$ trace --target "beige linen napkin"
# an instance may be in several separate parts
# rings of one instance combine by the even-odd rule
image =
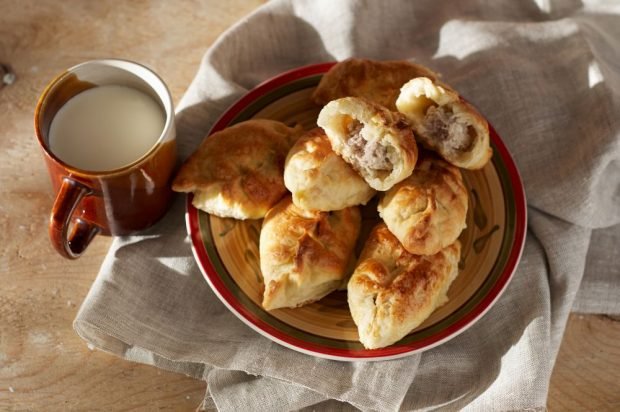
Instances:
[[[497,304],[469,330],[435,349],[397,361],[344,363],[315,358],[288,350],[259,335],[231,314],[210,290],[194,262],[184,225],[184,199],[181,195],[163,221],[142,235],[115,239],[98,276],[75,319],[75,329],[86,341],[107,352],[209,381],[205,405],[223,410],[291,410],[307,408],[325,409],[402,410],[452,409],[491,410],[541,408],[545,405],[549,379],[567,319],[577,295],[576,309],[589,312],[619,313],[620,171],[620,10],[572,1],[393,1],[280,1],[269,3],[227,31],[206,54],[196,76],[178,108],[178,132],[181,154],[185,157],[195,149],[219,115],[246,91],[277,73],[302,65],[356,56],[383,59],[414,59],[442,73],[445,79],[482,110],[502,136],[520,168],[528,197],[528,238],[516,275]]]

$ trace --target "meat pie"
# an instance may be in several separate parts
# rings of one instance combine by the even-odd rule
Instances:
[[[318,105],[323,106],[333,100],[344,97],[361,97],[383,106],[392,111],[396,111],[395,103],[401,87],[410,79],[423,76],[434,79],[439,76],[428,68],[418,64],[402,60],[382,61],[358,58],[349,58],[334,65],[322,78],[311,98]]]
[[[325,106],[320,113],[317,122],[325,131],[333,150],[355,169],[373,189],[384,191],[411,175],[417,159],[417,146],[411,129],[404,116],[362,98],[347,97],[332,101]]]
[[[418,255],[433,255],[445,247],[455,242],[466,225],[466,218],[468,206],[468,192],[463,181],[460,169],[432,155],[427,155],[420,157],[411,176],[398,184],[385,193],[378,205],[379,213],[389,229],[398,239],[406,250],[410,253]]]
[[[364,246],[356,268],[348,283],[347,294],[350,311],[358,330],[360,340],[366,349],[382,348],[397,342],[423,323],[436,309],[448,301],[447,291],[458,274],[458,264],[461,252],[461,242],[457,241],[433,255],[427,256],[410,254],[382,222],[373,229]]]
[[[411,80],[403,86],[396,102],[397,109],[406,116],[410,122],[419,141],[426,147],[437,152],[446,160],[456,166],[468,169],[481,169],[492,156],[492,151],[489,145],[489,134],[488,123],[471,105],[461,99],[455,91],[440,85],[425,77],[419,77]]]
[[[349,266],[360,229],[361,217],[358,207],[350,207],[342,210],[330,212],[307,211],[294,205],[290,196],[286,196],[266,214],[261,230],[259,244],[260,264],[265,286],[262,305],[267,310],[271,310],[286,307],[292,308],[301,306],[318,300],[340,287],[346,282],[350,273]]]
[[[338,155],[334,152],[324,131],[319,128],[314,128],[300,137],[290,150],[286,159],[284,171],[284,184],[292,194],[292,201],[299,208],[311,211],[334,211],[361,204],[366,204],[376,193],[356,171]]]
[[[286,192],[283,177],[285,159],[291,147],[303,132],[303,128],[299,126],[292,128],[278,121],[263,119],[252,119],[234,125],[207,137],[196,151],[184,162],[173,182],[172,189],[178,192],[194,192],[193,205],[197,208],[219,217],[229,217],[237,219],[259,219],[264,217],[268,210],[278,202]]]

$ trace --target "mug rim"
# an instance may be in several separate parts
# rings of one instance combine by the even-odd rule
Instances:
[[[154,71],[148,67],[140,63],[127,59],[109,58],[90,60],[80,63],[69,68],[53,78],[46,86],[39,98],[35,109],[34,118],[34,128],[39,144],[47,156],[67,170],[78,175],[87,176],[108,176],[121,175],[141,164],[154,153],[169,134],[173,126],[174,112],[172,97],[167,85],[161,77]],[[166,117],[163,129],[158,138],[153,144],[148,151],[135,160],[128,164],[114,169],[98,171],[85,169],[80,168],[67,163],[54,154],[44,138],[41,130],[40,117],[43,106],[54,86],[71,74],[77,69],[90,65],[97,65],[114,67],[129,72],[142,80],[158,95],[162,102]],[[164,92],[164,96],[160,96],[150,80],[140,74],[130,70],[131,66],[140,70],[144,70],[148,73],[154,76],[155,80],[159,82]]]

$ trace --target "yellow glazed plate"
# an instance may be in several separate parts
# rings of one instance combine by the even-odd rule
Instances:
[[[226,306],[243,321],[258,332],[282,345],[307,354],[336,360],[385,360],[409,355],[438,345],[461,333],[483,315],[498,299],[514,273],[523,248],[526,224],[526,204],[522,183],[513,160],[494,129],[490,127],[493,158],[481,171],[463,171],[463,177],[470,194],[466,228],[460,236],[463,248],[459,274],[448,292],[449,302],[435,311],[425,322],[400,341],[386,348],[367,350],[359,343],[357,331],[350,314],[345,291],[335,292],[315,303],[297,309],[279,309],[268,312],[261,308],[263,285],[260,271],[258,245],[262,220],[242,221],[211,216],[193,207],[188,195],[186,220],[196,261],[210,286]],[[300,68],[282,74],[258,86],[229,108],[211,130],[210,134],[242,121],[254,118],[264,118],[278,120],[290,125],[301,123],[307,130],[316,127],[316,118],[321,108],[310,101],[310,95],[322,76],[334,63],[325,63]],[[363,226],[356,253],[360,251],[365,238],[378,219],[375,201],[362,208]]]

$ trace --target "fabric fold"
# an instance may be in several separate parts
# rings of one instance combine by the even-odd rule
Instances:
[[[522,259],[502,298],[476,324],[452,340],[420,354],[393,361],[345,363],[316,358],[289,350],[259,335],[234,316],[211,291],[194,261],[184,222],[185,198],[178,195],[169,213],[158,224],[140,235],[115,239],[97,277],[74,322],[75,331],[92,346],[125,358],[183,373],[209,382],[204,407],[238,411],[251,404],[254,410],[485,410],[544,409],[552,370],[570,309],[594,313],[620,313],[617,297],[620,289],[620,258],[616,246],[620,239],[620,49],[617,42],[620,18],[616,9],[571,1],[531,2],[465,0],[449,5],[434,1],[303,1],[279,0],[268,3],[232,27],[206,52],[196,76],[177,108],[177,128],[180,157],[185,158],[195,149],[221,114],[247,91],[274,75],[298,66],[354,56],[381,59],[411,59],[435,69],[487,117],[507,145],[521,172],[528,201],[528,234]]]

